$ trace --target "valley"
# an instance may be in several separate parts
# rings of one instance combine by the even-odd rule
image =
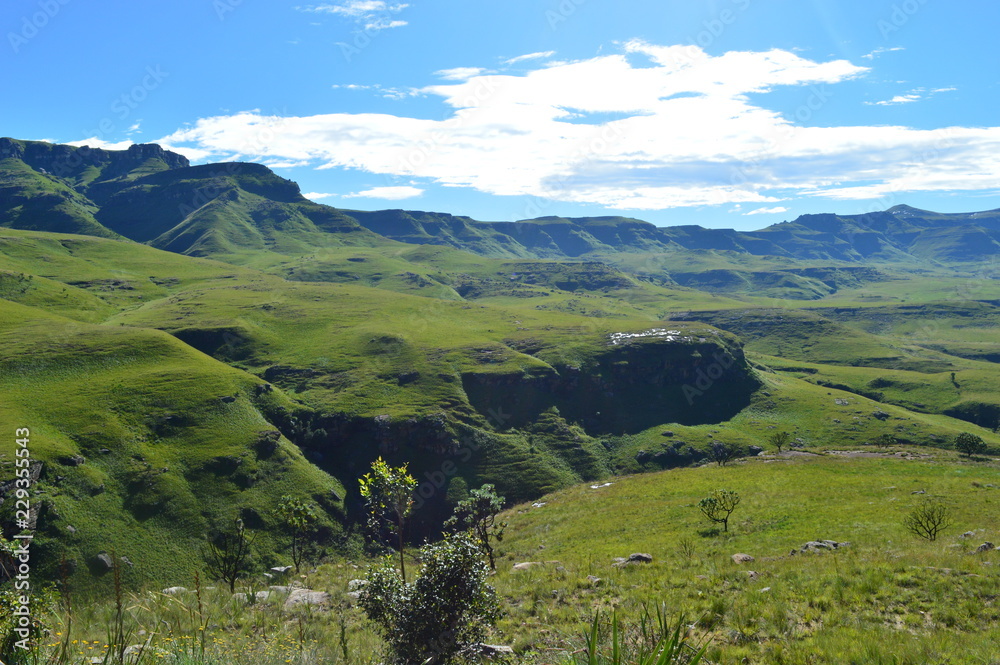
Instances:
[[[105,607],[113,578],[132,593],[189,582],[202,569],[207,544],[236,520],[259,535],[253,544],[259,568],[288,564],[274,506],[286,495],[318,507],[315,540],[320,556],[307,584],[347,593],[347,582],[364,566],[364,508],[357,480],[380,458],[406,465],[420,486],[408,537],[412,544],[436,538],[462,490],[491,483],[505,499],[510,526],[500,549],[499,590],[510,610],[497,627],[519,655],[550,663],[548,651],[579,648],[573,637],[594,610],[637,620],[643,602],[683,612],[712,645],[711,662],[863,662],[859,635],[909,654],[904,662],[939,662],[917,654],[963,653],[949,662],[989,662],[985,643],[997,643],[994,588],[999,567],[995,554],[968,555],[966,546],[1000,538],[993,493],[1000,484],[1000,211],[941,214],[900,205],[865,215],[808,215],[749,233],[692,226],[662,227],[628,217],[556,218],[495,223],[425,211],[337,209],[304,199],[295,183],[249,162],[191,166],[185,158],[155,145],[132,145],[126,152],[0,138],[0,422],[32,431],[36,507],[31,526],[36,576],[64,581],[79,601]],[[912,491],[925,490],[949,503],[955,526],[940,543],[915,542],[899,525]],[[747,498],[732,534],[700,529],[696,502],[714,488],[733,487]],[[16,534],[11,518],[14,451],[0,451],[0,518],[5,538]],[[823,537],[851,543],[839,552],[788,558],[789,549]],[[372,630],[345,604],[339,613],[349,625],[355,650],[372,643]],[[324,617],[308,630],[334,644],[349,626]],[[988,452],[976,458],[958,456],[956,437],[975,433]],[[651,552],[652,565],[610,569],[611,559]],[[724,466],[710,463],[715,443],[735,447],[739,459]],[[753,576],[729,560],[738,551],[761,559]],[[779,430],[790,435],[788,448],[775,451],[770,437]],[[253,607],[230,619],[242,628],[253,622]],[[530,571],[512,571],[513,563],[548,560]],[[130,563],[107,568],[101,555]]]

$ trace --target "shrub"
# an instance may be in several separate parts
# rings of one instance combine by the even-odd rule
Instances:
[[[768,438],[769,441],[777,450],[780,453],[785,445],[789,444],[791,440],[791,434],[786,431],[775,431]]]
[[[504,531],[507,526],[507,522],[496,523],[496,516],[502,510],[504,497],[496,495],[493,484],[486,484],[481,488],[470,492],[468,498],[459,502],[454,511],[454,515],[445,522],[444,526],[448,528],[471,531],[479,542],[482,549],[487,556],[491,570],[496,571],[494,552],[489,540],[502,541]]]
[[[985,452],[987,448],[985,441],[977,435],[966,432],[963,432],[956,437],[955,444],[955,449],[969,457],[975,454],[981,454]]]
[[[742,498],[736,492],[723,489],[713,490],[710,496],[703,499],[699,502],[698,506],[704,515],[711,521],[715,523],[722,523],[724,526],[724,531],[728,532],[728,519],[740,502]]]
[[[481,556],[480,546],[469,533],[447,536],[442,542],[424,546],[421,550],[423,566],[412,583],[405,582],[388,561],[371,569],[367,584],[361,594],[359,604],[370,620],[374,622],[388,644],[391,660],[398,665],[413,665],[424,663],[439,665],[452,662],[465,651],[484,639],[487,629],[499,616],[499,602],[495,591],[486,581],[488,570]]]
[[[883,433],[877,437],[873,441],[874,445],[880,448],[887,448],[897,444],[897,440],[892,434],[888,433]]]
[[[291,541],[291,554],[296,574],[300,572],[300,568],[305,556],[311,533],[318,518],[315,504],[309,503],[297,498],[284,494],[274,512],[283,527],[289,532]]]
[[[256,536],[248,536],[242,519],[236,519],[235,524],[236,528],[233,533],[218,533],[209,540],[206,556],[209,574],[215,578],[228,584],[231,593],[235,592],[235,583],[249,571],[250,565],[251,548]]]
[[[365,499],[369,514],[369,525],[373,532],[378,533],[381,524],[386,524],[397,534],[401,571],[405,581],[404,541],[404,522],[411,512],[413,504],[413,493],[417,486],[417,481],[407,473],[407,465],[392,468],[380,456],[372,465],[372,471],[359,479],[360,494]]]
[[[932,499],[923,502],[917,506],[904,518],[903,523],[906,529],[917,536],[932,541],[936,540],[938,534],[950,525],[950,521],[947,507],[938,501]]]

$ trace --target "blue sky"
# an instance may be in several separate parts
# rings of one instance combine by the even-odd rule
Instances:
[[[264,162],[321,203],[356,209],[399,208],[444,211],[485,220],[513,220],[545,215],[628,215],[663,225],[692,223],[713,227],[758,228],[808,212],[856,213],[904,204],[945,212],[1000,208],[1000,56],[995,46],[1000,2],[925,0],[683,0],[555,0],[496,2],[341,0],[315,3],[253,0],[174,0],[169,3],[97,3],[80,0],[9,0],[0,7],[3,42],[0,46],[0,135],[121,148],[133,143],[159,142],[200,162],[235,160]]]

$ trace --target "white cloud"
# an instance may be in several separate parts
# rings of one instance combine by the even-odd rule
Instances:
[[[787,86],[802,88],[802,99],[821,105],[836,83],[865,75],[869,70],[844,60],[813,61],[786,50],[759,52],[731,51],[715,57],[695,46],[661,46],[633,40],[614,53],[574,62],[541,64],[521,74],[480,73],[463,80],[446,80],[416,92],[441,101],[451,112],[418,117],[380,113],[336,113],[299,117],[268,116],[256,110],[205,118],[164,138],[170,143],[193,146],[224,159],[307,161],[318,169],[349,169],[404,178],[425,178],[442,186],[470,188],[495,195],[532,197],[637,210],[686,206],[778,203],[794,195],[866,199],[900,191],[980,190],[1000,187],[1000,127],[917,129],[899,126],[805,126],[767,106],[767,97],[756,94]]]
[[[456,68],[440,70],[434,74],[445,80],[464,81],[476,76],[483,74],[485,70],[478,67],[458,67]]]
[[[543,52],[536,52],[522,55],[507,59],[503,61],[503,64],[508,65],[516,64],[516,63],[529,60],[548,58],[554,55],[556,51],[545,51]]]
[[[773,214],[785,213],[789,211],[789,208],[781,206],[775,206],[777,207],[765,208],[758,208],[741,214],[744,215]]]
[[[408,186],[384,186],[371,188],[363,191],[343,195],[342,198],[376,198],[390,200],[400,200],[419,196],[426,191],[418,187]]]
[[[304,198],[315,201],[335,196],[336,195],[332,193],[328,193],[311,192],[302,194]]]
[[[879,47],[868,53],[861,56],[861,57],[869,60],[873,60],[877,56],[887,52],[892,52],[901,51],[905,50],[905,47]]]
[[[402,3],[392,3],[381,0],[348,0],[344,2],[313,5],[295,8],[301,11],[315,13],[323,13],[342,16],[350,19],[364,26],[365,30],[376,31],[408,25],[407,21],[391,18],[405,9],[410,5]]]
[[[901,95],[897,95],[888,100],[885,100],[873,102],[864,102],[868,105],[877,105],[881,106],[896,105],[915,102],[924,98],[918,93],[908,93]]]
[[[955,91],[958,88],[952,87],[934,88],[928,92],[925,88],[917,88],[905,94],[895,96],[888,100],[872,102],[865,102],[866,105],[888,106],[915,102],[930,98],[939,93]]]
[[[129,139],[117,142],[112,142],[106,141],[97,137],[91,137],[89,138],[77,141],[67,142],[68,145],[80,147],[85,146],[92,148],[108,150],[125,150],[135,143]]]

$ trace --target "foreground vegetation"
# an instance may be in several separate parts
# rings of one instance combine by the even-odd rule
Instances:
[[[497,547],[497,574],[489,579],[502,601],[503,614],[488,642],[512,645],[518,662],[555,663],[578,657],[596,618],[605,629],[616,616],[623,643],[639,650],[644,622],[660,603],[671,620],[684,615],[691,644],[707,644],[707,663],[991,663],[1000,640],[996,591],[1000,582],[1000,551],[976,551],[983,543],[1000,541],[1000,465],[977,457],[970,461],[945,452],[921,458],[901,457],[900,446],[877,453],[868,448],[851,456],[835,451],[771,454],[739,463],[616,478],[610,484],[580,485],[516,507],[501,516],[508,524],[504,540]],[[348,594],[370,563],[356,558],[328,560],[296,580],[300,585],[332,594],[328,607],[285,608],[280,591],[267,599],[253,599],[265,582],[242,583],[249,602],[217,586],[186,592],[126,594],[124,627],[154,660],[162,656],[198,663],[379,663],[383,643]],[[50,617],[39,663],[65,652],[69,662],[104,651],[117,616],[114,601],[73,607],[71,592]],[[915,537],[905,526],[906,515],[929,496],[947,506],[952,524],[933,541]],[[720,486],[732,489],[743,498],[726,532],[706,522],[696,504]],[[653,561],[615,567],[614,558],[648,552]],[[837,541],[838,548],[801,551],[804,543],[825,540]],[[750,554],[755,560],[740,564],[731,558],[734,553]],[[600,630],[609,645],[612,631]]]

